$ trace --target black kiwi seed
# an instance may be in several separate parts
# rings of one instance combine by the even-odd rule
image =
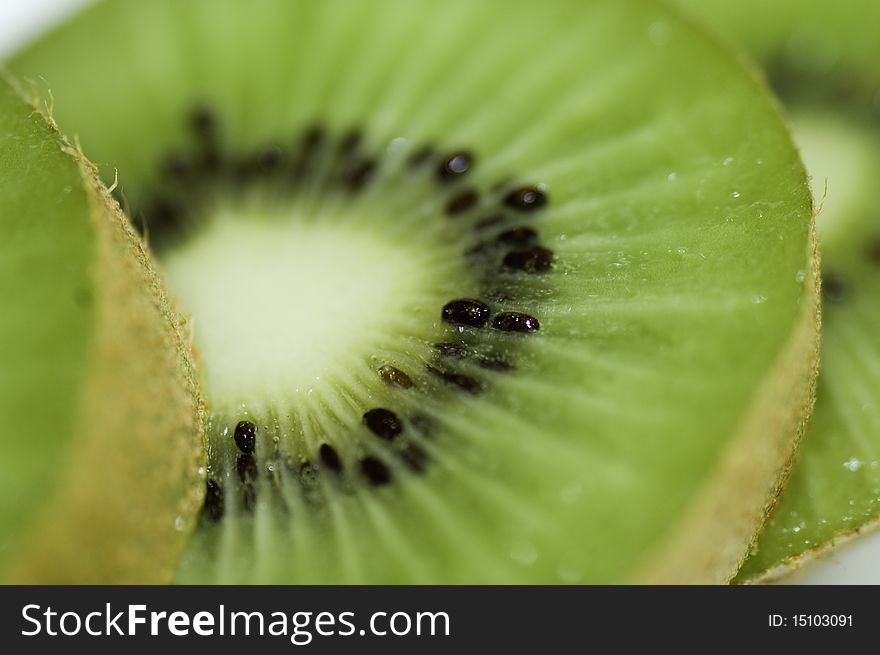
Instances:
[[[219,171],[223,162],[223,157],[220,151],[219,144],[214,141],[210,141],[206,140],[196,154],[196,165],[199,173],[214,174]]]
[[[364,413],[363,418],[364,423],[375,435],[387,440],[392,440],[403,432],[403,425],[399,418],[392,411],[382,408],[375,408]]]
[[[216,118],[212,110],[205,106],[197,106],[190,112],[189,123],[191,128],[198,137],[213,137],[215,133],[217,124]]]
[[[474,189],[467,189],[451,197],[447,203],[445,212],[449,215],[455,215],[463,213],[474,207],[479,202],[479,195]]]
[[[223,492],[222,488],[216,481],[209,479],[206,484],[206,489],[203,510],[204,515],[212,522],[217,522],[223,517],[224,511],[224,505]]]
[[[520,226],[505,231],[498,235],[498,241],[502,243],[513,245],[527,245],[533,242],[537,237],[537,232],[530,227]]]
[[[461,389],[471,394],[475,395],[479,393],[483,390],[483,385],[476,379],[466,375],[457,373],[451,373],[447,372],[443,376],[444,381]]]
[[[483,327],[488,320],[490,312],[489,307],[480,301],[471,299],[457,299],[446,304],[443,308],[441,314],[442,320],[449,323],[474,327]]]
[[[533,186],[519,188],[512,191],[507,194],[504,199],[504,203],[509,207],[522,211],[534,211],[544,206],[547,201],[547,197],[544,191]]]
[[[352,129],[343,137],[339,144],[339,149],[342,154],[351,154],[358,148],[362,140],[362,133],[356,129]]]
[[[483,385],[479,380],[463,374],[443,371],[428,365],[427,370],[448,384],[474,395],[479,394],[483,389]]]
[[[533,317],[526,314],[514,312],[508,312],[497,315],[493,320],[492,327],[502,331],[528,333],[535,332],[540,329],[540,323]]]
[[[274,172],[280,169],[284,161],[284,154],[280,147],[272,145],[265,147],[258,152],[256,160],[259,168],[263,172],[269,173]]]
[[[542,273],[551,269],[553,261],[553,251],[540,246],[536,246],[528,249],[512,251],[506,255],[503,260],[504,266],[529,273]]]
[[[351,191],[356,191],[362,189],[372,178],[377,167],[377,161],[370,159],[366,159],[356,163],[346,171],[343,181],[344,186]]]
[[[429,146],[423,146],[412,153],[407,160],[407,164],[412,168],[420,167],[433,157],[435,151]]]
[[[322,464],[335,473],[341,473],[343,469],[341,458],[335,448],[329,444],[325,443],[319,447],[319,456]]]
[[[387,466],[378,458],[371,456],[367,456],[360,460],[360,466],[362,472],[371,484],[378,486],[386,484],[391,481],[391,473]]]
[[[220,167],[222,159],[220,152],[220,147],[217,136],[217,120],[212,110],[205,106],[200,106],[191,110],[189,117],[189,126],[199,145],[196,160],[199,169],[205,172],[216,172]]]
[[[409,468],[416,472],[425,472],[428,461],[428,456],[424,449],[413,443],[409,443],[402,449],[398,453],[402,460],[406,463]]]
[[[824,297],[828,300],[834,302],[841,302],[848,294],[848,287],[841,277],[833,273],[823,273],[822,280],[822,292]]]
[[[310,152],[315,150],[324,142],[325,136],[323,128],[318,125],[313,125],[305,131],[302,137],[302,145],[303,149]]]
[[[256,427],[252,422],[246,421],[240,421],[236,426],[234,430],[234,440],[239,449],[244,453],[251,453],[255,450],[256,431]]]
[[[395,367],[390,365],[383,365],[378,371],[381,379],[387,384],[391,386],[398,386],[404,388],[410,388],[414,385],[411,379],[406,373]]]
[[[466,151],[462,151],[446,156],[437,169],[437,176],[442,181],[450,181],[461,177],[470,170],[473,164],[474,158],[470,152]]]
[[[295,161],[292,167],[292,173],[295,177],[304,175],[319,149],[325,141],[325,134],[323,129],[318,125],[313,125],[306,130],[302,135],[300,139],[300,143]]]

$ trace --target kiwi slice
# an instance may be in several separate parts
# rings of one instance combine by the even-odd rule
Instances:
[[[878,378],[880,313],[874,307],[880,295],[880,217],[874,196],[876,180],[880,179],[880,41],[876,38],[880,24],[880,5],[870,0],[832,4],[801,0],[764,3],[687,2],[695,12],[703,12],[732,38],[747,45],[767,69],[769,79],[786,105],[797,141],[812,177],[814,193],[821,207],[817,222],[823,250],[824,325],[818,397],[812,425],[781,503],[758,542],[741,575],[742,580],[776,578],[819,553],[878,525],[880,514],[880,400]]]
[[[12,69],[51,88],[59,121],[111,175],[119,171],[121,199],[158,257],[183,308],[192,314],[209,406],[209,474],[202,520],[177,572],[182,582],[513,582],[726,581],[738,567],[776,492],[811,400],[817,345],[811,198],[804,170],[772,101],[760,82],[712,40],[655,3],[557,0],[532,5],[494,1],[254,2],[164,0],[99,4],[13,58]]]
[[[170,581],[187,533],[194,527],[204,484],[198,472],[203,463],[203,406],[199,398],[185,328],[172,310],[141,244],[89,164],[19,92],[0,79],[0,288],[4,304],[0,333],[0,411],[4,460],[0,484],[0,578],[5,582],[50,583],[148,583]]]

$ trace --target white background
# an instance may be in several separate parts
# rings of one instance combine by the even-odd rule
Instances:
[[[807,565],[793,575],[782,581],[789,583],[820,584],[856,584],[865,583],[880,584],[880,532],[857,539],[829,555]],[[13,51],[29,39],[87,2],[87,0],[0,0],[0,58]]]

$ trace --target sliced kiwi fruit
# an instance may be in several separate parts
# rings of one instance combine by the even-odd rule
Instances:
[[[557,0],[542,3],[390,1],[149,1],[98,4],[19,54],[8,65],[51,91],[59,121],[119,185],[116,193],[158,258],[184,311],[191,312],[209,406],[209,471],[200,526],[177,569],[180,582],[516,582],[725,581],[733,575],[774,499],[812,400],[818,322],[811,198],[805,173],[774,103],[760,81],[712,39],[655,3]]]
[[[35,583],[149,583],[169,581],[202,502],[204,408],[198,394],[186,328],[173,311],[141,244],[89,163],[19,91],[0,79],[0,288],[4,304],[0,326],[0,411],[4,457],[0,484],[0,581]]]
[[[806,162],[820,209],[817,225],[823,251],[824,321],[821,370],[815,413],[799,459],[780,504],[741,573],[740,580],[774,579],[830,548],[880,524],[880,339],[880,315],[875,306],[880,295],[880,215],[874,195],[880,164],[880,4],[869,0],[833,4],[811,1],[754,2],[699,1],[684,3],[734,40],[748,46],[766,69],[768,78],[787,107],[796,140]]]

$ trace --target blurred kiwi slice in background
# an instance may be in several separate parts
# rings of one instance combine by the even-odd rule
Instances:
[[[740,576],[742,580],[776,578],[814,556],[877,525],[880,518],[880,314],[880,210],[874,197],[880,166],[880,4],[867,0],[840,3],[794,0],[766,3],[751,0],[744,2],[683,2],[735,41],[748,47],[765,68],[769,81],[782,100],[812,180],[814,194],[821,209],[816,222],[822,248],[824,315],[821,366],[815,413],[796,467],[779,505]]]
[[[10,60],[11,70],[52,90],[57,118],[109,178],[119,171],[117,195],[158,259],[183,310],[192,315],[209,408],[209,465],[201,523],[177,571],[181,582],[520,583],[655,581],[721,582],[733,575],[775,497],[811,403],[818,327],[811,198],[803,165],[763,84],[715,42],[659,5],[648,2],[355,1],[159,1],[98,3]]]
[[[148,583],[169,581],[200,506],[204,481],[200,479],[204,410],[198,395],[186,331],[173,311],[140,242],[88,162],[58,132],[39,110],[8,83],[0,79],[0,284],[4,307],[0,330],[0,409],[4,462],[0,476],[0,577],[5,582],[50,583]]]

